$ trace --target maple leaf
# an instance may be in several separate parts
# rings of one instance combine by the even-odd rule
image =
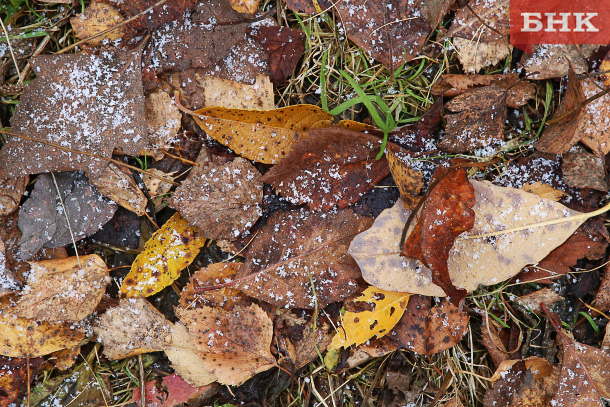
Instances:
[[[136,258],[132,264],[130,271],[124,280],[120,290],[122,295],[129,297],[138,296],[151,296],[171,284],[180,276],[180,271],[189,265],[199,253],[199,249],[205,244],[205,239],[201,237],[196,228],[189,226],[187,221],[182,218],[176,212],[146,243],[144,249]]]
[[[329,347],[328,350],[338,349],[342,347],[346,348],[353,345],[359,345],[375,337],[379,338],[388,334],[401,318],[409,300],[410,294],[386,291],[378,289],[374,287],[368,287],[354,302],[370,304],[373,310],[366,310],[358,312],[348,311],[341,317],[342,324]]]
[[[236,306],[231,312],[220,309],[205,307],[195,310],[185,310],[180,313],[180,319],[187,326],[189,333],[194,337],[196,347],[203,353],[202,359],[207,369],[218,378],[219,383],[230,385],[239,385],[257,373],[267,370],[278,365],[270,350],[273,333],[273,324],[266,312],[257,305],[252,304],[248,307]]]
[[[175,192],[170,201],[170,206],[178,210],[190,223],[199,227],[201,235],[214,240],[234,240],[242,233],[254,224],[262,213],[260,206],[263,198],[263,190],[260,175],[256,168],[245,159],[238,158],[233,161],[224,165],[208,164],[199,173],[189,177]]]
[[[383,157],[379,160],[375,160],[382,142],[376,137],[355,131],[332,127],[321,129],[314,129],[309,132],[309,138],[297,141],[286,156],[274,167],[263,176],[261,181],[272,185],[290,201],[296,204],[306,203],[314,210],[328,210],[336,205],[341,209],[356,201],[389,173],[388,161]]]
[[[29,61],[38,76],[25,89],[11,122],[13,132],[34,137],[80,151],[111,157],[115,148],[129,155],[137,155],[141,149],[147,147],[142,87],[140,54],[115,50],[108,50],[98,55],[46,55],[33,58]],[[99,177],[106,166],[106,162],[86,155],[69,152],[43,143],[12,137],[0,151],[0,177],[14,177],[43,172],[81,170],[86,171],[90,177]]]
[[[432,281],[441,287],[454,304],[458,304],[465,295],[465,291],[457,289],[452,282],[448,267],[449,254],[457,237],[463,232],[470,230],[474,226],[475,214],[472,208],[475,203],[474,189],[468,180],[466,168],[446,169],[442,167],[435,174],[431,183],[434,187],[429,193],[416,225],[404,244],[404,256],[419,260],[432,270]],[[456,164],[462,163],[461,159],[452,161]]]
[[[245,262],[239,271],[237,278],[250,277],[236,283],[235,287],[250,296],[278,306],[313,309],[317,303],[319,308],[325,307],[329,304],[344,299],[357,292],[359,287],[357,280],[360,274],[357,264],[346,252],[349,242],[353,236],[369,227],[372,220],[355,214],[352,210],[346,209],[322,213],[313,213],[302,209],[295,211],[274,213],[253,240],[247,253]]]
[[[288,27],[268,26],[257,26],[250,30],[250,35],[259,41],[268,55],[272,81],[275,85],[279,85],[291,76],[305,50],[305,35],[300,31]]]

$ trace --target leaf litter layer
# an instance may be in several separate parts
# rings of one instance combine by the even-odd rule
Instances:
[[[325,404],[339,396],[356,405],[374,400],[380,405],[492,405],[515,402],[537,405],[598,403],[607,392],[604,376],[608,344],[605,336],[608,234],[599,214],[606,185],[605,78],[586,68],[609,64],[604,54],[574,53],[567,47],[540,47],[521,63],[536,74],[520,79],[506,56],[506,1],[498,1],[491,14],[483,0],[467,5],[423,1],[373,8],[370,3],[341,1],[331,10],[325,2],[291,1],[284,3],[168,0],[96,3],[72,21],[77,38],[70,37],[72,54],[49,56],[50,44],[36,36],[14,34],[3,51],[5,94],[21,102],[11,121],[11,133],[0,151],[0,280],[2,284],[3,354],[15,358],[2,369],[21,374],[8,384],[10,402],[32,396],[15,387],[28,380],[48,402],[71,403],[102,398],[116,403],[130,401],[132,382],[113,379],[136,376],[148,399],[161,391],[151,366],[162,366],[162,386],[172,404],[215,397],[218,403]],[[104,390],[81,392],[95,378],[84,374],[75,391],[59,401],[48,390],[69,380],[85,363],[93,363]],[[515,300],[519,297],[552,301],[568,332],[553,342],[545,306]],[[42,20],[36,22],[49,37],[69,26]],[[459,179],[443,170],[457,154],[463,158]],[[543,356],[551,371],[542,375],[525,362]],[[32,23],[33,13],[12,11],[12,23]],[[154,95],[172,110],[172,115],[147,107]],[[48,373],[35,382],[24,367],[30,365]],[[118,22],[121,29],[89,38]],[[506,386],[520,387],[519,396],[507,396]],[[214,382],[233,385],[231,392],[220,391]],[[277,106],[269,97],[270,83],[275,84]],[[592,380],[573,382],[574,370]],[[173,99],[197,113],[169,105]],[[443,123],[443,106],[451,112]],[[455,380],[443,382],[447,370]],[[159,129],[170,130],[161,141]]]

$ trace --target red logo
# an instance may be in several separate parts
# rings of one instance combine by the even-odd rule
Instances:
[[[528,48],[535,44],[610,44],[610,5],[608,0],[510,0],[510,40],[511,44],[521,49]]]

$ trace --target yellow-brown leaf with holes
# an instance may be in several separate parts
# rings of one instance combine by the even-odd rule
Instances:
[[[192,262],[199,252],[200,248],[204,245],[206,240],[199,234],[198,228],[190,226],[186,220],[180,217],[179,213],[175,213],[159,230],[155,232],[145,245],[144,251],[137,256],[121,287],[121,295],[128,297],[135,297],[140,296],[145,297],[155,294],[171,284],[180,276],[180,272]]]

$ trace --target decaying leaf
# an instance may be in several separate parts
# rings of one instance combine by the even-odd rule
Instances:
[[[165,349],[165,353],[171,362],[174,369],[177,373],[189,383],[196,386],[203,386],[214,382],[219,379],[208,370],[209,365],[206,361],[204,353],[198,349],[194,340],[186,327],[179,323],[175,323],[173,327],[171,344]]]
[[[268,26],[258,26],[251,29],[250,35],[257,39],[265,50],[268,55],[272,82],[277,85],[285,81],[294,71],[305,49],[305,36],[303,32],[288,27]]]
[[[521,62],[521,66],[525,69],[528,74],[528,78],[533,79],[540,80],[552,78],[559,78],[568,75],[571,66],[577,74],[588,73],[588,65],[587,60],[599,47],[599,45],[587,44],[538,44],[533,47],[533,51],[531,55],[525,55]]]
[[[532,228],[485,238],[467,239],[463,236],[458,237],[449,255],[448,268],[453,284],[470,292],[476,289],[479,284],[488,285],[499,283],[517,274],[525,265],[537,263],[572,235],[584,219],[579,219],[548,226]],[[400,258],[398,244],[408,214],[400,201],[393,208],[389,209],[376,220],[374,226],[354,239],[349,251],[359,265],[365,280],[373,285],[386,290],[400,291],[433,296],[443,296],[437,286],[431,283],[431,272],[419,262]],[[465,235],[476,235],[536,223],[547,220],[558,219],[579,214],[560,204],[514,188],[498,187],[490,183],[471,180],[475,194],[475,226]]]
[[[282,354],[285,354],[289,360],[290,366],[295,368],[300,369],[309,363],[314,359],[319,357],[319,354],[325,352],[333,339],[334,333],[326,323],[318,325],[312,330],[312,320],[306,321],[296,316],[294,312],[289,311],[285,312],[280,311],[280,315],[275,318],[275,337]],[[282,364],[285,360],[280,359],[279,363]]]
[[[245,262],[239,271],[237,278],[252,276],[246,280],[237,282],[234,287],[250,296],[281,307],[313,309],[317,303],[319,308],[325,307],[329,304],[344,299],[357,292],[359,287],[357,280],[361,275],[356,263],[346,252],[350,241],[353,236],[370,226],[372,220],[355,214],[351,209],[347,209],[322,213],[313,213],[302,209],[289,212],[278,211],[271,216],[253,240],[247,253]],[[315,297],[312,290],[312,283],[315,288]]]
[[[54,173],[57,186],[49,174],[39,174],[32,194],[19,211],[19,227],[22,233],[20,244],[20,257],[26,261],[33,257],[42,247],[53,248],[61,247],[84,238],[94,233],[113,216],[117,209],[117,205],[100,194],[88,181],[83,172]],[[61,200],[57,193],[61,193]],[[70,221],[69,227],[66,218]]]
[[[178,210],[185,219],[199,228],[201,236],[215,240],[234,240],[253,225],[262,213],[261,208],[263,193],[262,183],[260,179],[260,174],[253,165],[243,158],[237,158],[232,162],[222,165],[210,163],[202,169],[200,173],[190,177],[176,190],[170,201],[170,206]]]
[[[309,130],[322,127],[329,127],[332,116],[325,112],[319,107],[311,105],[298,105],[284,108],[265,111],[253,111],[215,107],[204,108],[196,111],[195,121],[208,135],[247,159],[268,164],[275,164],[287,154],[297,140],[309,137]]]
[[[424,185],[422,173],[414,169],[408,164],[405,150],[393,148],[387,148],[386,154],[392,176],[400,192],[400,196],[406,209],[411,210],[416,206],[420,198],[419,195]]]
[[[399,342],[402,347],[423,355],[431,355],[455,346],[467,332],[469,319],[468,315],[460,311],[452,304],[445,300],[439,305],[432,307],[430,297],[415,295],[409,299],[409,303],[402,317],[388,336],[393,340]]]
[[[380,152],[381,140],[373,136],[350,130],[332,127],[310,130],[309,138],[296,141],[287,155],[274,167],[263,176],[261,181],[272,185],[290,201],[296,204],[306,203],[314,210],[329,210],[335,205],[341,209],[356,201],[389,173],[389,168],[385,156],[378,160],[374,157]]]
[[[169,149],[177,140],[176,135],[181,126],[182,115],[178,108],[169,95],[165,92],[161,91],[153,92],[146,96],[145,101],[145,116],[148,129],[148,133],[149,141],[153,149]]]
[[[99,325],[95,330],[99,341],[104,345],[103,352],[109,359],[114,360],[149,352],[166,350],[171,343],[171,332],[172,324],[144,298],[125,298],[120,300],[119,305],[108,310],[99,320]]]
[[[571,187],[582,188],[590,188],[607,192],[608,190],[608,184],[605,179],[605,175],[604,160],[592,154],[584,151],[578,152],[569,152],[564,154],[561,169],[564,175],[564,180],[565,184]]]
[[[542,183],[541,181],[537,181],[537,182],[525,184],[522,188],[526,192],[534,194],[542,198],[549,199],[556,202],[569,195],[567,193],[561,190],[554,188],[547,184]]]
[[[375,337],[379,338],[388,334],[401,318],[409,300],[410,294],[406,293],[393,292],[381,290],[374,287],[368,287],[354,302],[362,302],[371,306],[373,310],[366,310],[359,312],[348,311],[342,317],[342,323],[327,350],[332,350],[355,345],[359,345]]]
[[[137,185],[130,171],[119,167],[113,163],[109,163],[103,172],[100,177],[92,178],[90,181],[97,189],[101,193],[128,210],[135,213],[139,216],[144,216],[148,200],[144,194]]]
[[[257,373],[267,370],[278,365],[270,350],[273,331],[273,324],[266,312],[258,306],[253,304],[248,307],[237,306],[231,311],[225,311],[221,309],[205,307],[195,310],[187,310],[180,313],[180,319],[187,326],[189,333],[194,337],[196,347],[202,352],[202,359],[210,373],[215,375],[220,383],[228,385],[239,385]]]
[[[200,248],[205,244],[205,240],[199,233],[196,228],[191,227],[177,212],[148,240],[143,251],[135,259],[128,274],[125,278],[121,287],[121,294],[128,297],[141,296],[149,296],[158,292],[169,285],[180,276],[180,271],[189,265],[199,252]]]
[[[147,381],[145,393],[147,399],[146,405],[152,407],[165,407],[185,405],[196,405],[211,399],[218,391],[219,387],[217,384],[211,384],[200,386],[193,386],[186,381],[179,375],[175,373],[163,377],[160,384],[160,389],[156,380]],[[139,405],[142,397],[140,388],[135,388],[131,399],[129,403]]]
[[[95,35],[121,23],[124,19],[116,8],[108,4],[100,2],[93,2],[86,8],[84,12],[70,19],[71,24],[77,37],[80,39]],[[107,33],[87,41],[88,45],[97,46],[109,41],[113,41],[121,38],[125,33],[124,27],[119,27]]]
[[[5,244],[0,237],[0,298],[4,295],[8,294],[19,289],[20,284],[16,278],[15,274],[9,268],[7,264],[7,257],[5,253]]]
[[[534,356],[531,356],[521,360],[525,363],[525,368],[530,370],[536,380],[543,379],[554,374],[555,368],[546,359]],[[493,383],[498,380],[509,371],[509,368],[519,362],[520,360],[513,359],[505,361],[500,364],[490,379]]]
[[[140,54],[109,49],[97,55],[81,54],[45,55],[32,58],[30,62],[36,74],[36,79],[27,86],[11,121],[13,132],[38,138],[56,144],[69,145],[71,149],[111,157],[115,148],[127,154],[135,155],[147,145],[142,87]],[[56,171],[84,170],[92,177],[99,176],[107,165],[106,161],[59,149],[43,143],[12,137],[0,151],[0,177],[18,177],[28,174]]]
[[[18,300],[11,310],[16,315],[25,318],[48,321],[80,321],[93,312],[104,294],[110,279],[106,265],[99,256],[93,254],[88,256],[70,257],[65,259],[51,260],[30,263],[31,267],[26,284],[21,292]]]
[[[25,176],[15,178],[0,178],[0,216],[4,216],[12,212],[18,208],[22,196],[23,196],[29,177]]]
[[[472,40],[457,37],[453,39],[453,43],[457,50],[459,59],[464,69],[468,73],[476,73],[488,66],[493,66],[505,58],[510,54],[512,47],[508,45],[506,39],[495,40],[487,42],[481,42],[476,39]]]
[[[158,5],[158,0],[133,0],[129,1],[119,0],[106,0],[106,2],[114,5],[129,17],[137,17],[128,25],[129,31],[135,31],[155,28],[164,23],[181,19],[186,11],[195,7],[198,1],[194,0],[168,0]],[[144,13],[144,11],[152,7],[152,11]],[[212,3],[210,0],[204,3]]]
[[[546,305],[550,305],[558,301],[564,300],[564,297],[556,293],[549,288],[544,288],[533,292],[529,294],[523,295],[516,298],[517,302],[536,313],[541,313],[540,303],[545,303]]]
[[[214,263],[197,271],[193,274],[188,284],[184,288],[179,300],[180,307],[184,310],[203,306],[214,307],[220,307],[228,309],[236,303],[244,298],[240,292],[230,287],[226,287],[201,293],[197,293],[198,288],[226,283],[233,280],[242,263]]]
[[[273,86],[268,76],[259,74],[256,79],[253,85],[244,84],[214,76],[197,76],[198,84],[202,89],[206,107],[218,106],[227,108],[251,110],[270,110],[275,108],[273,92]]]

